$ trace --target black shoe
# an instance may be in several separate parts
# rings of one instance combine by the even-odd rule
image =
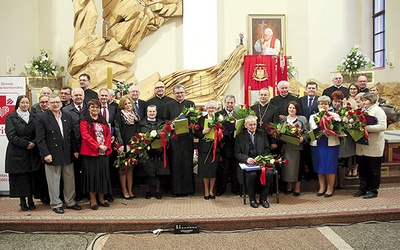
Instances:
[[[378,196],[377,193],[376,193],[369,191],[363,196],[364,199],[368,199],[375,198]]]
[[[326,193],[318,193],[320,192],[316,193],[316,196],[322,196]]]
[[[287,195],[293,192],[293,188],[292,190],[286,190],[285,189],[284,194]]]
[[[324,196],[325,198],[329,198],[333,196],[334,192],[334,191],[330,194],[325,193]]]
[[[162,199],[162,195],[161,192],[156,192],[155,195],[156,199]]]
[[[357,191],[353,194],[353,197],[360,197],[365,195],[366,193],[366,192],[359,190]]]
[[[216,197],[217,196],[213,195],[208,196],[211,198],[209,199],[216,199]]]
[[[52,209],[55,213],[60,214],[64,214],[64,211],[62,207],[57,207]]]
[[[40,199],[42,203],[46,204],[50,204],[50,199],[48,198],[42,198]]]
[[[99,202],[100,206],[105,207],[110,207],[109,203],[105,201],[104,203]]]
[[[78,210],[82,210],[81,206],[80,206],[76,204],[72,205],[74,206],[67,206],[67,209]]]
[[[204,196],[205,201],[206,200],[209,200],[210,199],[210,195],[206,196]]]
[[[93,210],[98,210],[98,204],[97,203],[93,205],[90,204],[90,208]]]
[[[27,211],[28,209],[28,205],[27,207],[26,201],[25,203],[21,203],[20,206],[22,211]]]
[[[294,191],[293,196],[298,197],[296,196],[300,196],[300,192],[295,192]]]
[[[258,204],[255,200],[251,200],[250,202],[250,206],[254,208],[258,208]]]
[[[31,202],[30,204],[29,202],[28,209],[31,210],[35,210],[36,208],[35,204],[33,203],[35,202]]]
[[[149,190],[147,193],[146,191],[145,198],[147,199],[151,199],[152,198],[152,194]]]
[[[114,200],[113,196],[111,194],[107,194],[109,195],[106,195],[105,199],[109,202],[113,202]]]
[[[270,206],[267,200],[262,200],[261,202],[260,200],[260,205],[261,203],[262,207],[267,208],[271,207]]]

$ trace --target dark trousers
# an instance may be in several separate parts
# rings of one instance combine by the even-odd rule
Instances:
[[[260,184],[260,177],[261,171],[250,171],[246,172],[245,177],[246,175],[246,180],[247,192],[251,201],[255,201],[256,199],[256,191],[258,186],[261,186],[260,195],[260,201],[263,200],[267,200],[267,197],[269,192],[270,186],[271,186],[273,182],[273,178],[274,174],[272,170],[267,170],[266,173],[266,180],[267,182],[265,186]]]
[[[236,171],[237,165],[236,160],[233,156],[228,158],[223,158],[223,159],[220,163],[217,170],[217,174],[216,183],[217,193],[221,193],[221,194],[225,192],[228,181],[229,179],[230,181],[231,187],[231,191],[235,193],[239,192],[239,184],[237,178],[237,169]]]
[[[360,185],[359,190],[365,192],[369,191],[373,192],[377,194],[378,192],[379,187],[381,178],[381,165],[382,157],[375,157],[361,156],[356,158],[359,165],[358,168],[359,173]]]

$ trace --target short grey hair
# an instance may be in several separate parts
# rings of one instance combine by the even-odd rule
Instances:
[[[236,99],[234,95],[229,94],[225,96],[224,101],[225,103],[228,98],[233,98],[236,103]]]
[[[281,80],[283,81],[281,81],[277,84],[277,88],[280,89],[281,86],[285,85],[289,87],[290,87],[290,83],[287,81]]]
[[[175,90],[181,88],[185,90],[185,88],[182,84],[178,84],[173,87],[173,92],[175,92]]]
[[[245,117],[245,123],[247,123],[252,120],[253,120],[257,121],[257,117],[252,115],[248,115],[250,116]]]
[[[360,97],[360,98],[362,101],[367,100],[368,100],[373,104],[377,102],[377,96],[374,95],[370,93],[365,93],[365,94]]]
[[[318,98],[318,104],[321,102],[328,102],[328,104],[331,104],[331,98],[328,96],[324,95]]]
[[[205,104],[205,107],[206,109],[210,107],[214,107],[216,110],[218,107],[218,103],[216,101],[212,100],[208,102]]]

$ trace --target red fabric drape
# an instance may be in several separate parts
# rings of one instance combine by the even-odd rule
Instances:
[[[286,55],[283,59],[285,63],[283,69],[281,68],[280,63],[280,57],[265,55],[246,55],[244,58],[244,103],[248,105],[252,105],[249,102],[248,90],[250,86],[252,90],[258,90],[264,87],[272,87],[273,89],[274,97],[277,93],[276,86],[279,81],[287,78],[287,62]],[[264,81],[257,81],[253,79],[253,75],[257,64],[265,64],[265,69],[268,75],[268,79]]]

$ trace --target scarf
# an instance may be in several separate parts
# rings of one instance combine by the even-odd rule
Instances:
[[[22,111],[19,107],[16,112],[17,112],[18,116],[22,119],[27,123],[29,123],[29,119],[30,115],[29,111]]]
[[[122,115],[124,119],[124,123],[127,125],[132,125],[136,122],[134,121],[138,121],[138,119],[134,112],[133,111],[129,111],[121,110]]]

